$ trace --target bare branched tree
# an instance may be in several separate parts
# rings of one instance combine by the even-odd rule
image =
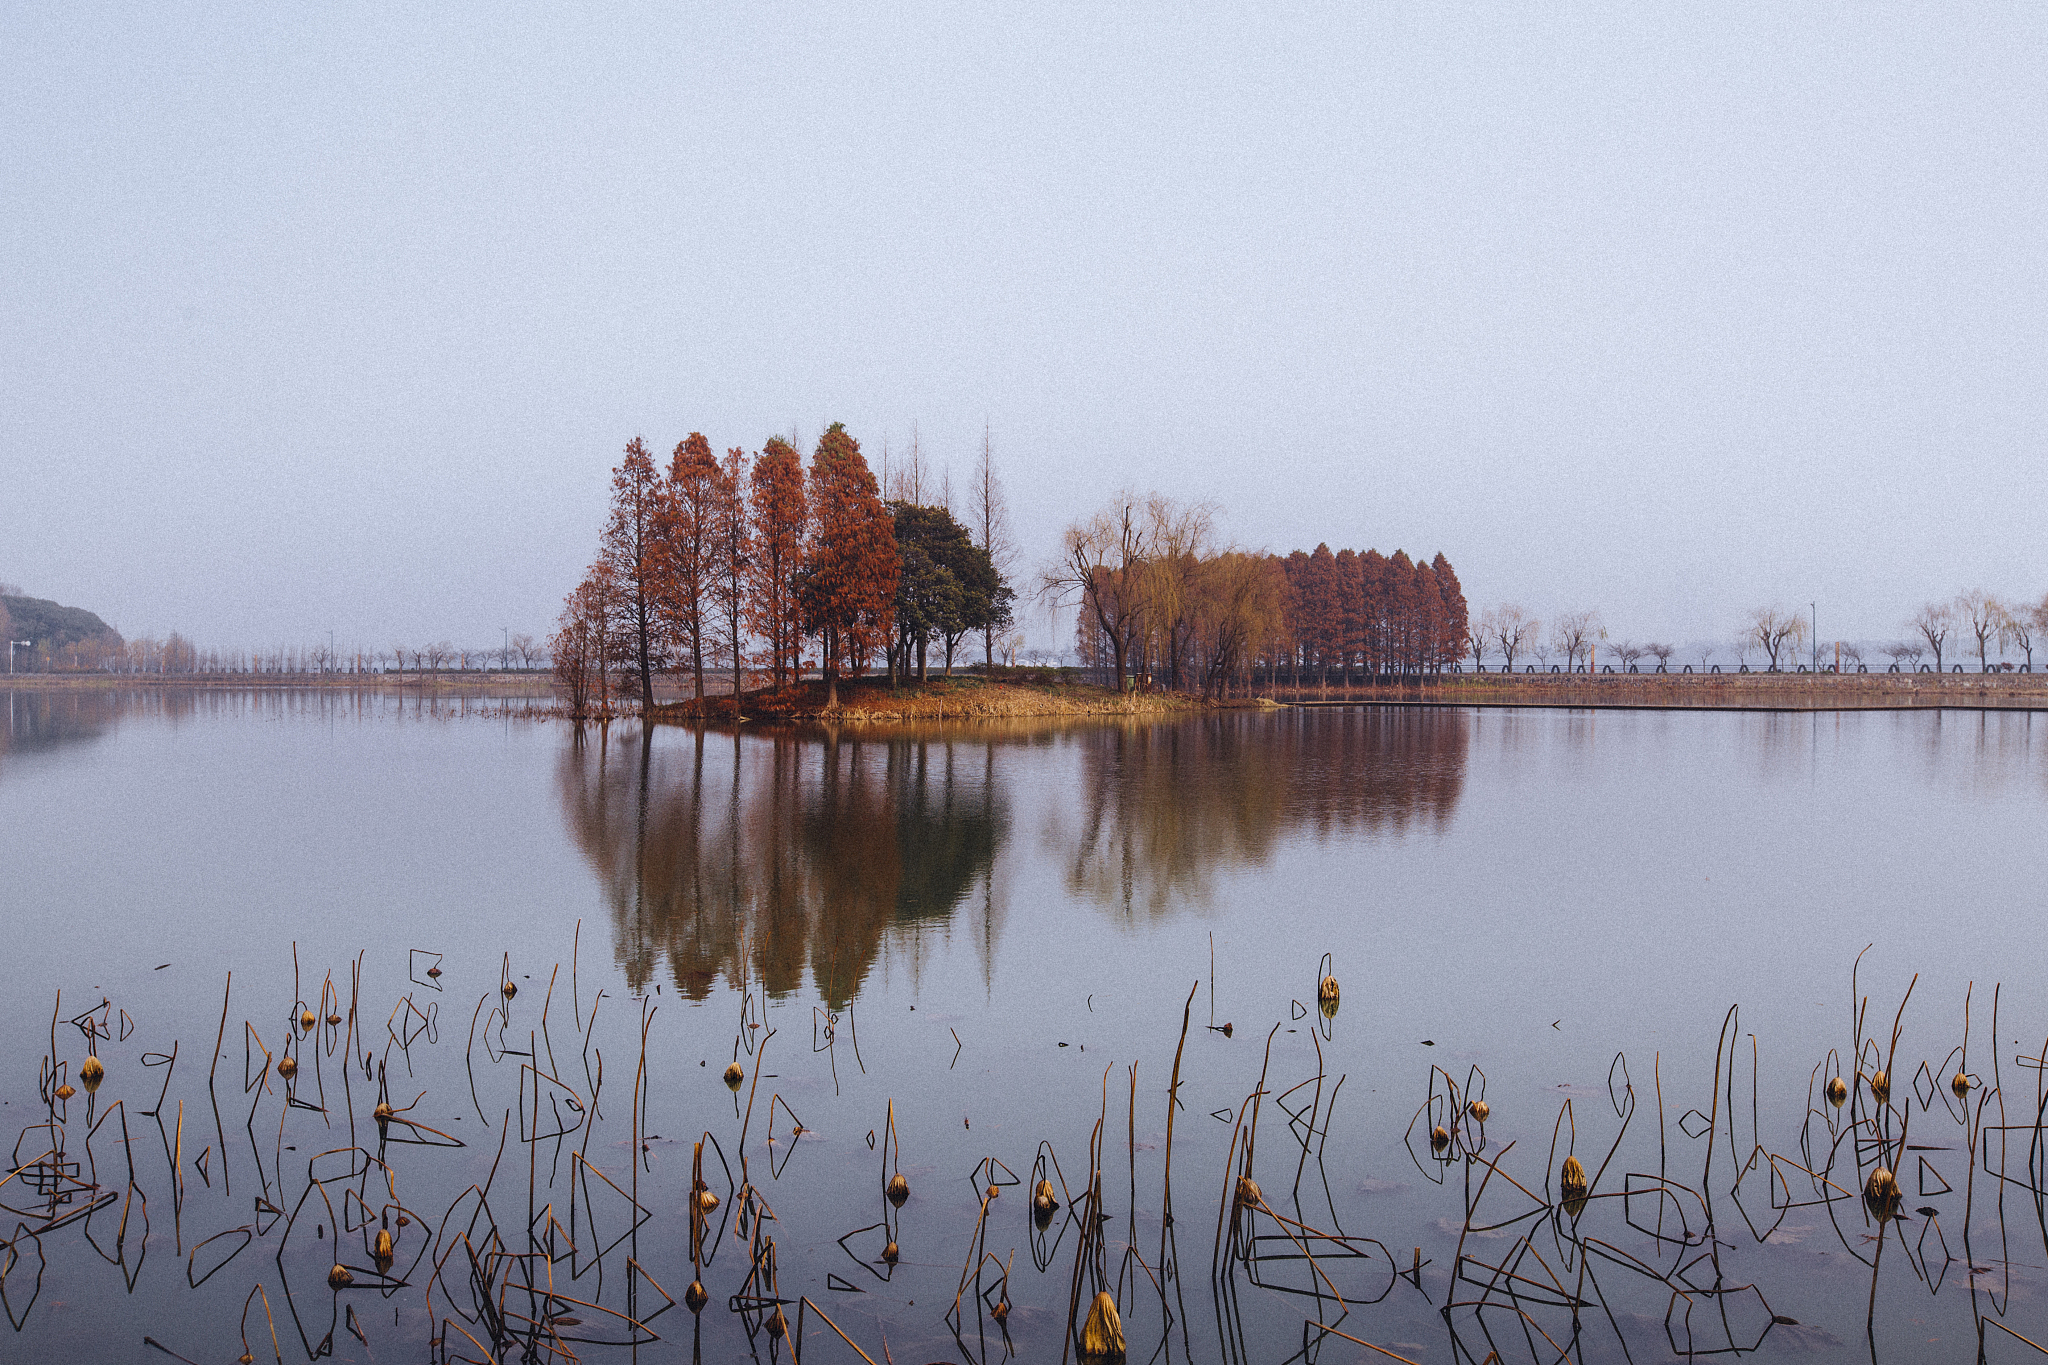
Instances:
[[[1934,672],[1942,672],[1944,646],[1955,625],[1954,607],[1949,603],[1930,603],[1920,608],[1908,622],[1909,627],[1919,633],[1934,658]]]
[[[1482,617],[1477,632],[1492,642],[1495,649],[1503,656],[1505,669],[1512,671],[1516,654],[1528,650],[1539,634],[1541,622],[1516,605],[1504,604],[1487,611]]]
[[[1953,603],[1955,618],[1975,641],[1981,671],[1988,666],[1988,652],[1991,642],[2001,637],[2001,629],[2008,610],[1998,598],[1982,589],[1971,589],[1958,594]]]
[[[1141,572],[1149,550],[1145,505],[1136,494],[1126,491],[1087,521],[1075,523],[1063,531],[1060,556],[1040,573],[1040,596],[1056,606],[1072,603],[1098,627],[1111,653],[1115,688],[1123,692],[1130,652],[1136,643],[1143,612]]]
[[[1781,655],[1788,649],[1795,648],[1807,638],[1807,617],[1776,606],[1762,606],[1751,610],[1744,635],[1747,641],[1763,651],[1767,658],[1769,670],[1779,671]]]
[[[1564,614],[1557,618],[1551,633],[1551,644],[1566,655],[1567,671],[1576,667],[1578,657],[1583,653],[1590,659],[1592,650],[1597,641],[1606,637],[1597,611],[1584,610]]]

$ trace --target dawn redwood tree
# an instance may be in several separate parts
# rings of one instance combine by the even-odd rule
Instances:
[[[1359,615],[1361,619],[1361,648],[1366,656],[1368,672],[1378,675],[1388,671],[1391,627],[1389,617],[1388,560],[1375,549],[1371,549],[1359,557]]]
[[[704,694],[704,654],[713,621],[710,587],[715,559],[715,521],[721,472],[707,438],[694,431],[673,452],[667,491],[664,544],[663,614],[670,636],[691,662],[695,695],[700,701]]]
[[[730,448],[712,486],[713,497],[707,581],[708,593],[722,636],[720,643],[730,651],[733,702],[737,719],[742,687],[745,635],[743,620],[753,545],[745,495],[745,457],[742,447]]]
[[[984,637],[986,669],[993,666],[996,634],[1007,630],[1013,623],[1012,604],[1015,597],[1007,582],[1017,554],[1010,526],[1006,492],[994,469],[991,432],[986,424],[981,450],[974,472],[970,518],[976,542],[995,573],[1000,588],[980,626]]]
[[[1335,555],[1335,575],[1332,585],[1335,601],[1337,631],[1335,645],[1343,685],[1349,685],[1352,666],[1359,652],[1362,629],[1359,566],[1359,555],[1347,547]]]
[[[803,468],[798,450],[778,436],[768,440],[754,462],[749,480],[749,508],[754,544],[748,572],[747,627],[766,643],[772,682],[778,686],[789,681],[799,662],[803,630],[796,590],[798,573],[803,564],[805,530],[809,515]]]
[[[1455,571],[1445,555],[1440,551],[1431,563],[1442,607],[1441,630],[1438,651],[1442,663],[1457,660],[1470,633],[1468,606]]]
[[[829,707],[837,707],[837,673],[843,661],[863,665],[873,645],[887,639],[893,625],[892,610],[899,572],[893,522],[856,440],[836,421],[821,437],[813,454],[809,482],[811,521],[797,595],[808,630],[820,638]]]
[[[608,595],[613,616],[610,632],[618,637],[638,672],[643,710],[653,707],[652,675],[665,664],[665,650],[659,602],[662,596],[664,487],[642,439],[636,436],[625,449],[625,456],[613,472],[611,509],[600,543],[599,563],[607,569],[614,590]]]

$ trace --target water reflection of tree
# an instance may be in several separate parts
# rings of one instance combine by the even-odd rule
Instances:
[[[1083,750],[1078,830],[1061,821],[1052,838],[1067,861],[1066,881],[1075,892],[1125,915],[1160,915],[1177,904],[1208,900],[1211,875],[1221,867],[1264,863],[1286,838],[1447,829],[1462,792],[1470,719],[1460,711],[1420,708],[1302,710],[1279,716],[1227,711],[1194,721],[1079,731],[1072,738]]]
[[[558,784],[571,833],[596,870],[611,908],[620,963],[637,989],[650,981],[664,956],[677,989],[690,999],[704,999],[719,976],[749,976],[775,995],[798,990],[806,970],[835,1009],[850,1000],[894,934],[915,946],[915,925],[947,922],[978,884],[984,943],[992,942],[998,906],[989,875],[1008,826],[1007,809],[994,780],[991,745],[907,737],[855,739],[814,732],[737,736],[659,732],[652,745],[624,727],[616,734],[583,729],[561,755]]]

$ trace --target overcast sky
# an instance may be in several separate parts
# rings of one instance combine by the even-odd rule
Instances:
[[[101,613],[129,635],[179,629],[205,643],[497,641],[501,626],[542,633],[593,550],[611,463],[636,433],[664,452],[693,429],[721,448],[842,419],[874,458],[919,424],[926,449],[964,469],[989,423],[1029,564],[1120,484],[1216,501],[1240,544],[1446,552],[1475,606],[1598,607],[1616,635],[1731,636],[1747,606],[1818,602],[1822,637],[1883,638],[1922,600],[1976,585],[2037,599],[2048,589],[2044,245],[2048,226],[2048,8],[1993,5],[982,5],[243,6],[8,4],[0,22],[0,580]]]

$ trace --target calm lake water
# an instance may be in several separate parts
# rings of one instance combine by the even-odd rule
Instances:
[[[13,950],[0,958],[0,1121],[18,1135],[0,1192],[0,1358],[128,1361],[282,1359],[787,1359],[801,1319],[805,1359],[911,1361],[1056,1360],[1099,1289],[1117,1299],[1132,1360],[1663,1361],[1716,1350],[1914,1361],[2032,1356],[2007,1330],[2048,1343],[2048,1161],[2039,1138],[2048,954],[2039,908],[2048,867],[2048,717],[2016,712],[1710,713],[1387,708],[1220,714],[1174,723],[717,732],[575,727],[521,713],[527,703],[307,694],[11,693],[0,752],[0,895]],[[1897,1217],[1873,1218],[1862,1187],[1879,1163],[1899,1172]],[[715,1206],[692,1237],[696,1144]],[[1028,1196],[1042,1174],[1060,1207],[1034,1220]],[[1566,1156],[1588,1173],[1588,1202],[1567,1197]],[[1857,1082],[1840,1109],[1823,1092],[1836,1073]],[[1341,1003],[1317,1008],[1325,956]],[[1233,1195],[1249,1153],[1257,1200]],[[1169,1081],[1181,1056],[1168,1168]]]

